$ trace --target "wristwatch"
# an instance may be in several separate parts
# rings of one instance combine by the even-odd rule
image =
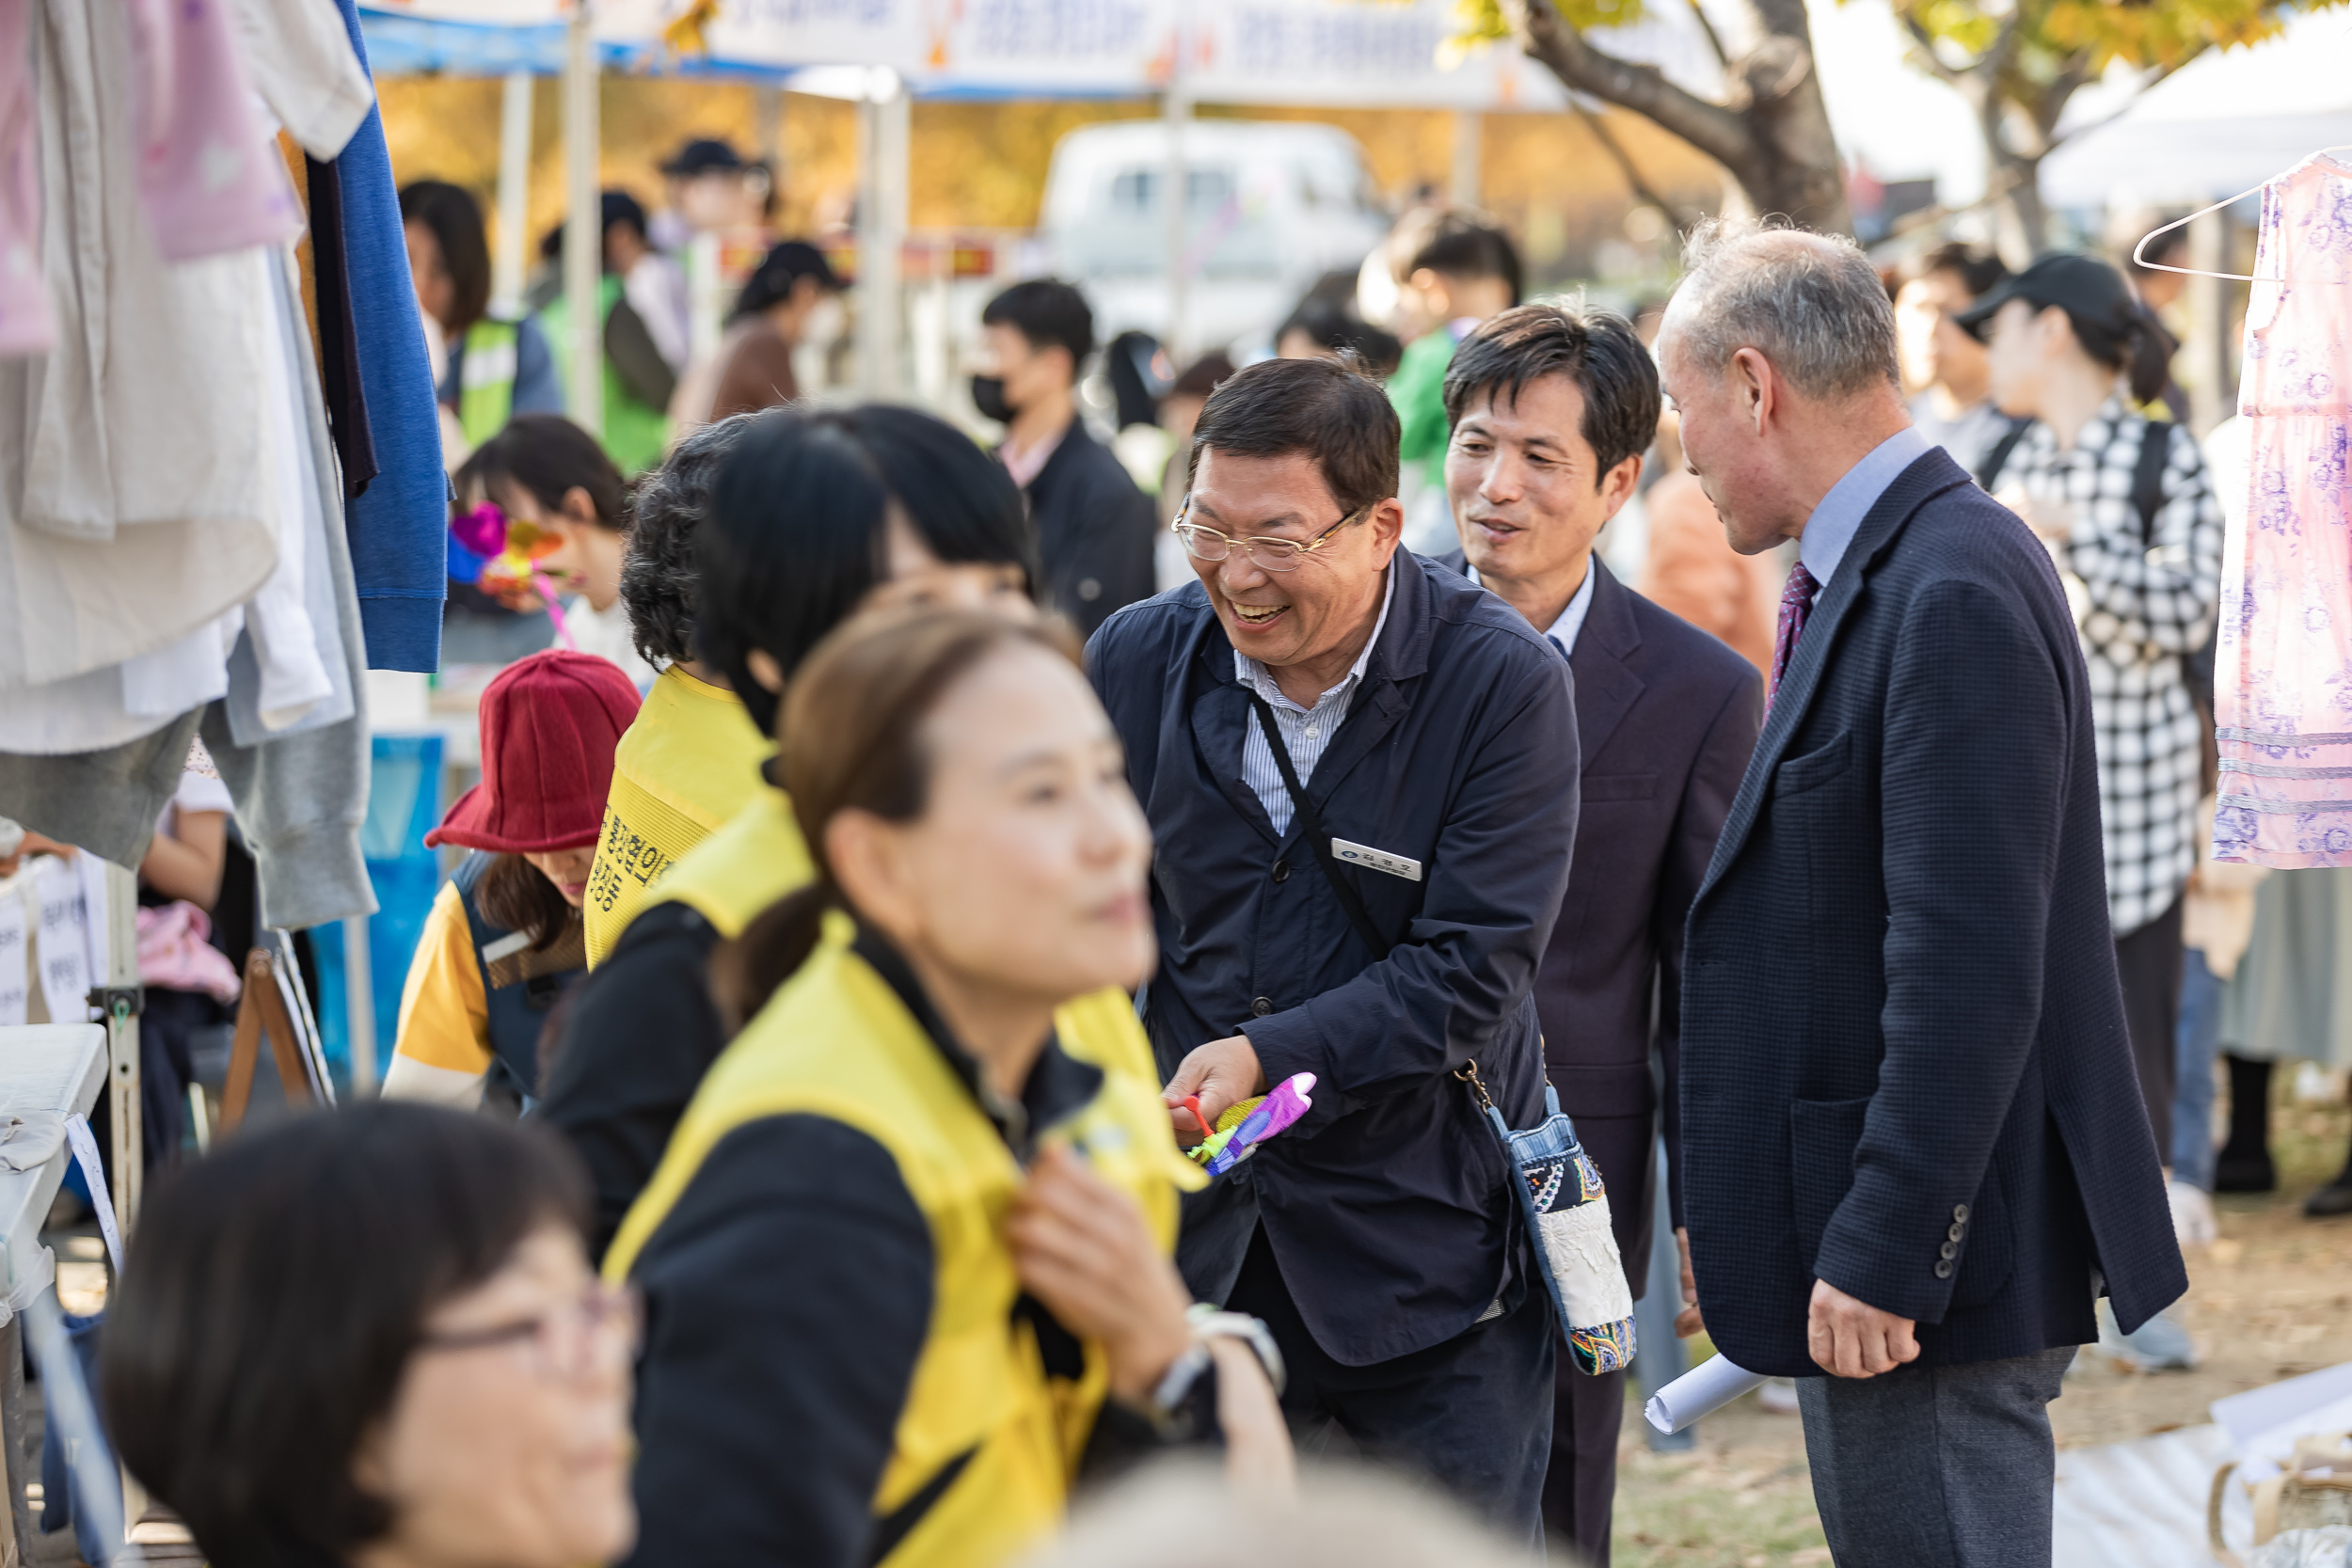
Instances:
[[[1164,1414],[1175,1411],[1212,1362],[1207,1341],[1214,1338],[1235,1339],[1247,1345],[1255,1354],[1278,1397],[1285,1385],[1285,1370],[1281,1354],[1265,1324],[1254,1317],[1197,1303],[1187,1309],[1186,1320],[1191,1341],[1171,1365],[1151,1396],[1155,1410]]]

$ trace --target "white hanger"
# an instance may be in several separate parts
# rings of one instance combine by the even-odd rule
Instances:
[[[2173,230],[2184,227],[2198,218],[2220,210],[2263,191],[2270,182],[2266,182],[2231,198],[2214,203],[2184,217],[2168,223],[2151,231],[2137,243],[2132,256],[2133,262],[2146,270],[2163,271],[2181,275],[2247,281],[2289,282],[2286,278],[2263,278],[2249,275],[2229,274],[2161,264],[2145,260],[2144,251],[2153,240]],[[2334,152],[2352,151],[2352,144],[2340,144],[2319,150],[2297,163],[2296,168],[2314,158]]]

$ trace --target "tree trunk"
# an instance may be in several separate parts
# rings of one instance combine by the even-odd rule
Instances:
[[[1523,52],[1548,68],[1567,88],[1642,115],[1714,159],[1727,170],[1756,215],[1782,215],[1809,230],[1851,235],[1852,229],[1840,161],[1820,87],[1803,0],[1746,0],[1724,53],[1725,101],[1704,100],[1667,81],[1656,68],[1617,59],[1589,45],[1547,0],[1502,0],[1504,16]]]

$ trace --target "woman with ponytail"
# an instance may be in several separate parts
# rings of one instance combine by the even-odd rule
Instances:
[[[1203,1180],[1173,1147],[1148,1044],[1124,998],[1155,960],[1146,883],[1152,846],[1117,738],[1061,635],[985,613],[910,610],[855,620],[813,653],[789,689],[779,733],[781,772],[815,875],[717,953],[713,976],[730,1012],[755,1015],[709,1072],[605,1260],[608,1280],[633,1282],[647,1304],[635,1483],[645,1524],[637,1563],[788,1560],[812,1565],[990,1565],[1008,1560],[1056,1527],[1081,1469],[1171,1439],[1228,1436],[1236,1473],[1259,1482],[1288,1468],[1289,1449],[1266,1376],[1272,1345],[1250,1320],[1194,1320],[1171,1259],[1179,1191]]]
[[[2170,1149],[2178,1008],[2184,971],[2183,895],[2196,861],[2194,835],[2211,721],[2209,652],[2219,585],[2224,520],[2198,444],[2187,429],[2140,414],[2164,389],[2173,342],[2114,267],[2090,255],[2051,254],[1995,288],[1958,320],[1987,343],[1991,394],[2005,414],[2033,419],[2001,464],[1989,459],[1987,483],[2050,547],[2074,610],[2089,673],[2099,766],[2109,912],[2138,1077],[2160,1150]],[[2164,1355],[2185,1365],[2186,1336]]]

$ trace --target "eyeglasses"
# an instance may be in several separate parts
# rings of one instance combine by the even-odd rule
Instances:
[[[1204,525],[1187,521],[1193,499],[1187,494],[1171,526],[1190,555],[1204,562],[1223,562],[1236,546],[1254,563],[1270,572],[1295,571],[1301,557],[1325,546],[1336,532],[1367,515],[1378,502],[1372,503],[1344,516],[1306,542],[1265,536],[1232,537]]]
[[[599,1356],[620,1353],[623,1359],[633,1360],[639,1346],[642,1314],[638,1293],[633,1288],[611,1286],[600,1281],[591,1285],[574,1303],[555,1307],[542,1315],[477,1329],[425,1333],[419,1338],[421,1350],[462,1352],[515,1343],[529,1343],[538,1370],[549,1379],[578,1382],[596,1370]]]

